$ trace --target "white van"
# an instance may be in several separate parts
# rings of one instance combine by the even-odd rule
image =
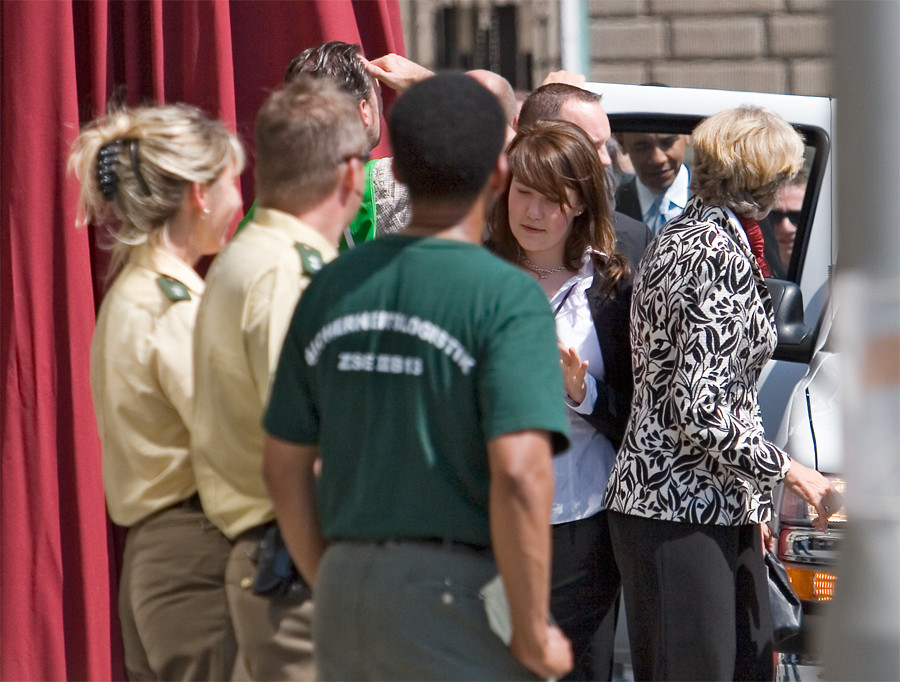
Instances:
[[[769,282],[778,311],[779,347],[761,377],[759,396],[763,421],[769,439],[786,450],[792,458],[834,479],[836,488],[842,490],[841,425],[836,361],[827,339],[831,326],[830,290],[836,255],[833,158],[835,113],[834,99],[731,91],[592,83],[584,87],[601,95],[614,132],[660,132],[689,134],[700,120],[722,110],[746,104],[765,106],[779,113],[803,135],[806,144],[805,165],[808,178],[791,258],[784,268],[783,279]],[[787,568],[793,587],[804,603],[804,633],[780,645],[780,650],[809,660],[817,619],[836,589],[833,570],[846,518],[842,509],[830,519],[828,533],[812,529],[811,517],[816,511],[790,493],[779,491],[775,498],[777,552]],[[690,150],[684,160],[690,167]]]

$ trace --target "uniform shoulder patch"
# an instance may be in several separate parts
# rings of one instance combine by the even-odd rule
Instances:
[[[157,279],[158,284],[164,293],[173,302],[192,300],[188,288],[181,282],[167,275],[160,275]]]
[[[322,256],[318,250],[295,241],[295,246],[299,253],[301,258],[301,262],[305,273],[311,276],[317,273],[322,268],[324,264]]]

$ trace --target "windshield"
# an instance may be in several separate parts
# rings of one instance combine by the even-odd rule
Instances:
[[[642,220],[655,230],[673,216],[672,212],[660,217],[653,214],[653,197],[665,192],[668,197],[670,186],[673,197],[686,189],[693,161],[693,151],[690,139],[691,131],[703,119],[693,116],[611,114],[609,118],[613,134],[609,145],[617,190],[617,210]],[[797,126],[805,141],[804,168],[795,180],[779,192],[774,210],[760,223],[766,243],[765,257],[774,277],[799,281],[816,208],[827,152],[828,136],[818,128]]]

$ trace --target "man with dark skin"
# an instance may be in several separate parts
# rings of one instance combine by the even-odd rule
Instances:
[[[486,210],[506,181],[505,117],[494,95],[463,74],[440,74],[412,86],[394,105],[389,123],[396,175],[408,186],[412,210],[409,228],[359,246],[320,271],[305,294],[288,331],[263,426],[268,430],[264,471],[284,538],[298,568],[315,588],[318,607],[314,629],[319,679],[521,679],[562,676],[572,667],[571,645],[559,629],[549,623],[550,559],[549,515],[553,494],[551,455],[568,444],[555,327],[543,290],[529,276],[480,247]],[[496,599],[499,571],[506,598]],[[492,602],[499,606],[500,619],[492,621]]]

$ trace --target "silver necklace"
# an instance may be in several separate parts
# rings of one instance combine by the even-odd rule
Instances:
[[[523,264],[529,269],[536,273],[541,280],[545,279],[551,275],[562,271],[566,269],[565,265],[560,266],[553,268],[543,268],[536,265],[525,256],[523,254],[522,259]]]

